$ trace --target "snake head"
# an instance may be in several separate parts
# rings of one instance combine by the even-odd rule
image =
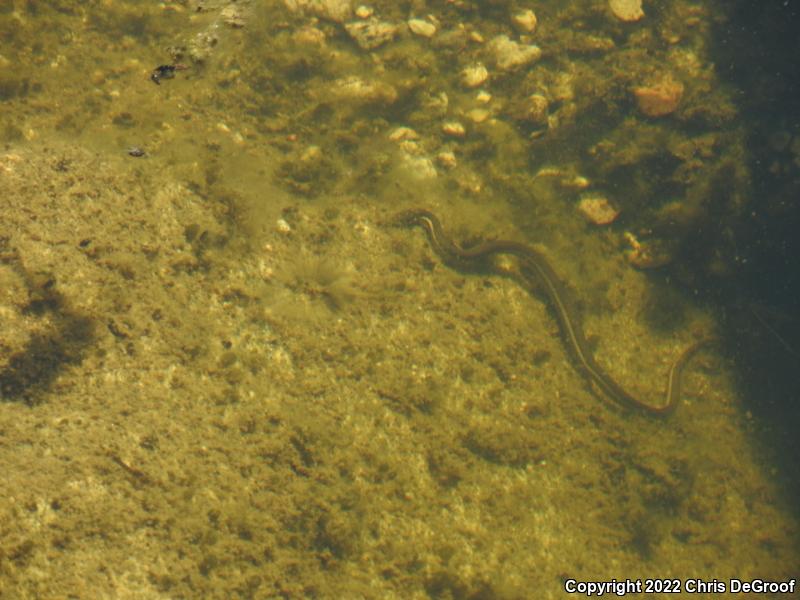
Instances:
[[[435,220],[435,217],[428,211],[424,209],[409,209],[397,213],[390,218],[387,223],[391,226],[400,227],[409,227],[424,224],[426,220],[431,221]]]

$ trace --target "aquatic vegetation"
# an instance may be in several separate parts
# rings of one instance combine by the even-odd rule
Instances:
[[[359,295],[359,291],[356,287],[352,272],[347,267],[328,257],[322,256],[303,256],[286,266],[284,273],[279,277],[288,288],[312,301],[319,300],[332,311],[336,312],[341,310]]]

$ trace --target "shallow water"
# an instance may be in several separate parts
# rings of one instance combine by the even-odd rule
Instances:
[[[723,280],[735,262],[736,241],[724,229],[752,209],[745,120],[737,114],[735,89],[718,78],[711,49],[715,9],[682,2],[649,7],[641,21],[621,23],[604,2],[540,3],[534,32],[522,32],[508,3],[372,3],[373,17],[348,13],[349,2],[14,3],[2,10],[0,222],[0,486],[0,589],[11,598],[117,597],[122,598],[561,598],[566,581],[657,580],[789,580],[797,575],[797,516],[778,453],[765,442],[767,424],[748,410],[745,376],[722,307],[702,282]],[[421,231],[390,226],[396,210],[424,206],[442,218],[450,235],[467,245],[488,237],[520,240],[543,252],[563,280],[599,362],[626,390],[657,404],[671,364],[688,344],[714,333],[725,343],[689,364],[680,406],[667,420],[631,413],[594,391],[576,369],[546,298],[515,279],[513,259],[475,273],[445,266]],[[682,83],[679,103],[664,115],[647,115],[634,90],[657,88],[668,80]],[[542,48],[541,58],[504,71],[496,37]],[[602,199],[620,214],[611,224],[597,225],[579,209],[586,198]],[[364,44],[388,35],[386,42],[366,50],[348,33],[347,22],[373,27]],[[408,31],[406,19],[418,16],[437,28],[431,39]],[[486,65],[489,79],[474,88],[464,84],[462,71]]]

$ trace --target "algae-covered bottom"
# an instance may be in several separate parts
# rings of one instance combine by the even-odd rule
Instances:
[[[546,305],[505,277],[461,274],[441,265],[420,231],[383,227],[387,212],[350,203],[285,204],[281,224],[244,244],[224,207],[167,178],[145,177],[131,157],[104,160],[66,145],[9,149],[0,156],[2,206],[0,279],[0,381],[5,382],[0,410],[0,590],[10,598],[116,597],[121,598],[294,598],[561,597],[564,579],[677,577],[785,579],[796,565],[797,524],[752,448],[724,360],[708,356],[687,372],[684,401],[669,421],[649,420],[599,402],[572,368]],[[638,272],[617,265],[607,296],[627,299],[612,310],[589,311],[585,322],[609,371],[639,392],[658,387],[672,355],[686,344],[679,334],[655,334],[639,319],[648,284]],[[453,222],[443,200],[431,199],[437,211]],[[44,364],[48,370],[28,376],[30,368]]]

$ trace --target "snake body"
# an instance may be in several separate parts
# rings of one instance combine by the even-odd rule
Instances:
[[[674,411],[680,399],[680,386],[683,369],[692,357],[702,348],[713,341],[709,338],[698,341],[683,351],[673,363],[669,371],[664,402],[660,405],[652,405],[632,395],[613,379],[596,361],[590,349],[579,320],[574,314],[566,300],[565,286],[544,255],[526,244],[510,240],[488,240],[464,249],[446,236],[438,218],[427,209],[413,209],[398,213],[393,222],[401,226],[421,226],[425,231],[432,247],[446,265],[459,269],[474,269],[495,255],[508,254],[517,257],[521,273],[533,283],[537,282],[543,287],[547,297],[554,310],[568,350],[580,372],[607,397],[624,406],[659,416],[666,416]]]

